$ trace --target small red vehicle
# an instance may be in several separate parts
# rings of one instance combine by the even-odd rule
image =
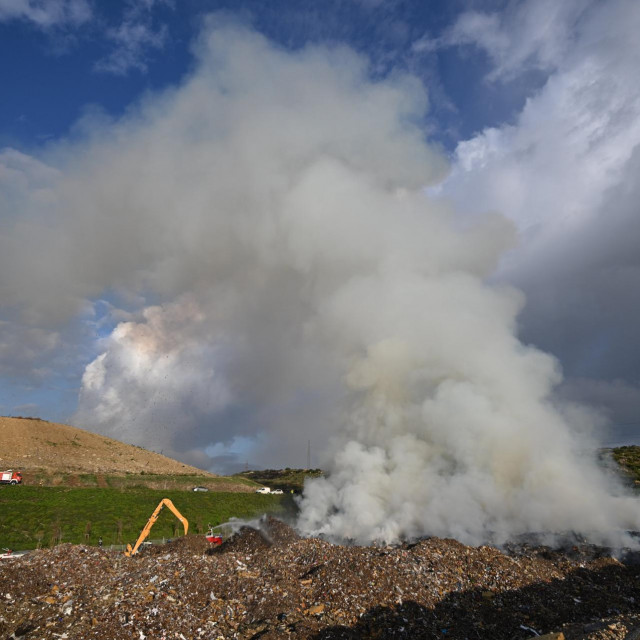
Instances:
[[[22,474],[18,471],[8,470],[0,472],[0,484],[6,484],[17,485],[22,483]]]
[[[214,547],[220,546],[222,544],[223,540],[222,536],[215,534],[212,527],[210,527],[206,535],[207,541]]]

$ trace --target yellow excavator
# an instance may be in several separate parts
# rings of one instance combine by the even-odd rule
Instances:
[[[174,505],[171,500],[164,498],[156,508],[143,529],[133,548],[128,544],[125,553],[126,557],[130,557],[136,553],[141,545],[148,536],[151,529],[157,520],[162,509],[167,506],[182,523],[184,527],[184,535],[187,535],[189,525],[187,519],[183,517]]]

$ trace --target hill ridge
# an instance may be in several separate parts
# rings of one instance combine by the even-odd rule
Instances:
[[[0,416],[0,468],[8,469],[61,471],[67,473],[94,473],[117,474],[137,473],[183,475],[198,475],[214,478],[216,475],[138,446],[127,444],[106,436],[68,425],[46,421],[39,418],[11,417]]]

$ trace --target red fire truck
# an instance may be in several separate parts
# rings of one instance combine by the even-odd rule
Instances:
[[[0,484],[7,484],[16,485],[22,483],[22,474],[18,471],[8,470],[0,472]]]

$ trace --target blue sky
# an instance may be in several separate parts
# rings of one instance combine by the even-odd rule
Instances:
[[[90,428],[218,470],[250,460],[259,466],[304,464],[308,439],[323,442],[334,432],[321,425],[343,420],[334,409],[345,401],[345,362],[374,346],[347,336],[348,318],[333,318],[339,287],[366,273],[384,274],[395,251],[412,256],[411,273],[424,273],[429,255],[440,255],[421,223],[407,222],[403,231],[364,215],[330,236],[319,255],[310,237],[325,238],[310,212],[308,236],[282,213],[300,195],[293,185],[308,184],[292,168],[329,158],[389,189],[423,192],[435,209],[450,208],[458,229],[481,227],[494,212],[512,229],[481,236],[469,271],[497,290],[516,290],[521,310],[502,321],[520,341],[555,356],[558,376],[549,375],[548,401],[570,414],[577,403],[590,408],[588,423],[602,443],[640,440],[640,349],[634,336],[640,319],[637,190],[640,132],[640,91],[634,76],[640,54],[633,27],[640,25],[640,10],[632,0],[425,2],[377,0],[334,0],[327,2],[234,2],[149,0],[105,3],[86,0],[0,0],[0,232],[3,236],[0,290],[0,414],[41,416]],[[379,264],[364,255],[358,267],[333,255],[348,240],[355,255],[361,243],[377,242]],[[386,230],[384,239],[369,238],[376,223]],[[424,257],[412,244],[424,232]],[[237,163],[230,171],[222,149]],[[382,202],[370,192],[372,211]]]
[[[39,146],[51,138],[66,137],[87,108],[100,108],[112,116],[119,116],[142,94],[179,82],[194,62],[190,50],[206,16],[213,12],[237,16],[283,47],[295,50],[312,43],[346,44],[371,58],[375,73],[383,75],[398,69],[409,69],[432,84],[432,119],[437,117],[432,136],[451,148],[459,136],[467,137],[486,126],[498,124],[513,117],[536,81],[530,76],[506,87],[482,81],[489,68],[485,54],[458,47],[425,54],[412,49],[421,38],[434,36],[450,26],[462,9],[473,4],[456,2],[402,3],[365,2],[293,3],[284,1],[271,3],[247,2],[242,4],[205,2],[97,3],[77,2],[87,12],[75,21],[52,10],[51,23],[41,25],[29,16],[39,6],[66,7],[74,3],[7,2],[0,28],[0,68],[7,87],[2,102],[0,141],[4,144],[25,147]],[[117,30],[130,25],[130,37],[117,40]],[[489,8],[497,3],[485,3],[477,6]]]

